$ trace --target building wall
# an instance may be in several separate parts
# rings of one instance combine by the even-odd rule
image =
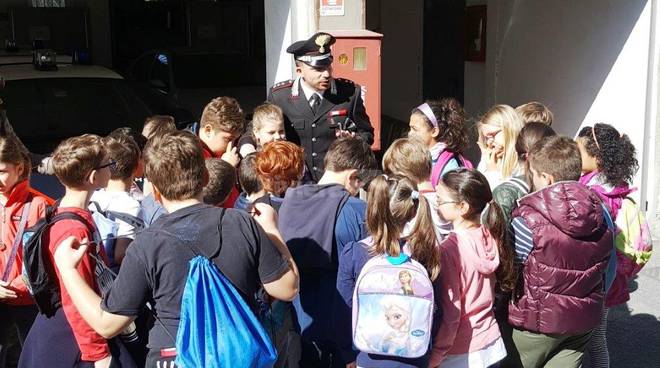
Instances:
[[[496,103],[505,103],[514,106],[532,100],[538,100],[548,105],[555,115],[554,127],[559,133],[574,136],[582,126],[603,122],[611,124],[630,136],[638,151],[640,170],[634,184],[639,187],[638,199],[655,198],[653,194],[655,179],[641,180],[649,173],[656,144],[650,141],[651,125],[656,124],[654,116],[649,115],[649,61],[651,57],[652,25],[657,21],[652,15],[652,5],[656,0],[603,1],[595,0],[572,1],[488,0],[486,67],[466,63],[465,107],[472,116],[481,113]]]

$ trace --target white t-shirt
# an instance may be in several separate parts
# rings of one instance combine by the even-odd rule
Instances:
[[[136,200],[127,192],[110,192],[103,189],[99,189],[92,194],[90,201],[98,203],[102,211],[111,211],[125,213],[136,217],[140,217],[140,203]],[[117,219],[116,221],[118,225],[117,237],[135,238],[135,228],[122,220]],[[90,204],[90,210],[95,210],[94,204]]]

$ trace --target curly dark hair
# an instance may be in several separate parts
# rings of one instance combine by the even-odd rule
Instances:
[[[582,139],[583,145],[587,153],[596,159],[599,171],[604,175],[608,184],[615,186],[632,182],[633,178],[639,167],[636,157],[636,151],[634,146],[627,135],[621,134],[611,125],[602,123],[598,123],[591,127],[589,126],[582,128],[578,134],[578,138]]]
[[[446,143],[446,149],[452,152],[459,154],[465,150],[468,141],[466,129],[465,128],[466,114],[460,102],[454,98],[444,98],[438,101],[432,100],[426,101],[436,118],[438,123],[439,134],[436,141]],[[421,110],[414,108],[411,114],[418,114],[423,117],[426,122],[431,126],[433,126],[430,120],[424,114]]]

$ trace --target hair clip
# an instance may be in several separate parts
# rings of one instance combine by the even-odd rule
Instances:
[[[414,200],[418,200],[419,198],[419,192],[417,190],[413,190],[411,193],[411,198]]]

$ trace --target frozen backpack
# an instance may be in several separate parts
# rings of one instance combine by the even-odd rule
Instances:
[[[443,150],[434,166],[433,165],[431,176],[431,182],[434,189],[441,178],[441,174],[447,163],[453,158],[457,160],[459,165],[468,169],[473,169],[474,167],[472,163],[468,159],[461,155],[447,150]]]
[[[648,262],[651,256],[653,244],[648,222],[643,212],[633,199],[626,197],[623,201],[615,222],[617,227],[617,231],[615,243],[618,253],[623,256],[623,262],[620,262],[619,269],[626,277],[631,278],[640,271],[643,266]]]
[[[425,267],[402,252],[398,257],[382,256],[373,257],[364,266],[358,277],[354,291],[352,311],[352,336],[355,347],[364,353],[392,356],[404,358],[417,358],[425,355],[430,347],[432,322],[434,310],[434,296],[433,287]]]

